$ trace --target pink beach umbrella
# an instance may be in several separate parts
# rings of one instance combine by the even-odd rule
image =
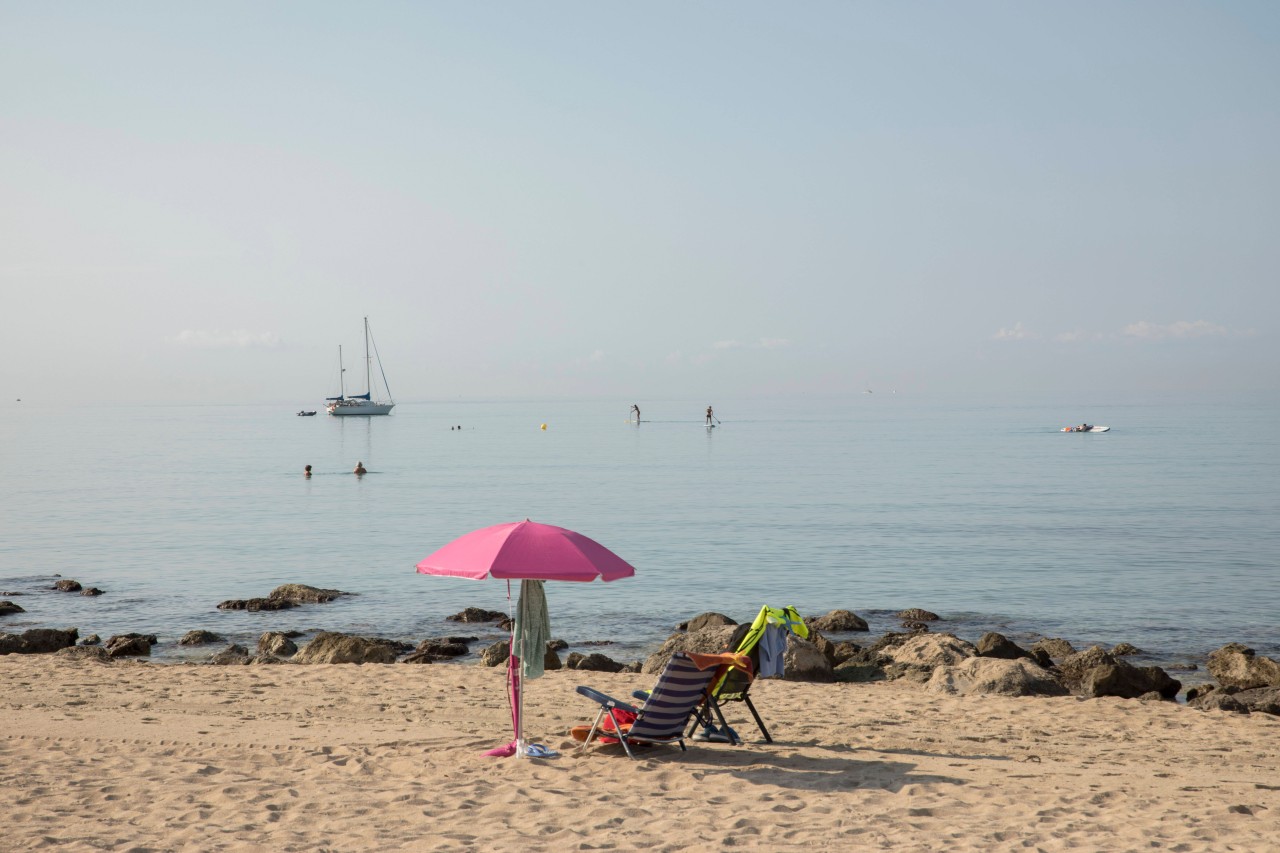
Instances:
[[[511,580],[522,580],[520,612],[524,618],[527,603],[535,601],[543,607],[542,617],[545,622],[545,600],[541,594],[541,583],[529,585],[525,582],[550,580],[588,582],[599,578],[606,582],[633,576],[635,569],[611,551],[588,537],[568,529],[526,521],[491,526],[463,535],[428,556],[417,565],[417,573],[452,576],[480,580],[490,577],[508,580],[508,601]],[[517,654],[516,638],[513,631],[511,650],[508,660],[508,682],[515,735],[515,741],[486,753],[494,756],[523,755],[521,661]]]

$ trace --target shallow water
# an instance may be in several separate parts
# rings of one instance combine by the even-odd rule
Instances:
[[[386,418],[296,418],[296,406],[72,407],[8,404],[0,435],[11,474],[1,496],[0,589],[29,612],[0,618],[0,630],[76,626],[82,634],[157,633],[159,661],[198,653],[173,644],[185,631],[203,627],[250,646],[262,630],[344,630],[412,640],[459,631],[443,618],[467,605],[506,610],[506,584],[416,575],[414,565],[431,551],[471,529],[526,517],[580,530],[634,564],[636,577],[610,584],[549,584],[554,633],[574,643],[612,638],[615,658],[635,658],[661,641],[674,624],[707,609],[748,620],[762,604],[794,604],[806,615],[847,607],[867,617],[876,631],[897,627],[893,612],[910,606],[931,609],[968,640],[991,628],[1019,640],[1062,635],[1076,644],[1133,642],[1158,662],[1196,661],[1224,642],[1243,641],[1265,654],[1280,653],[1280,455],[1275,402],[1169,400],[976,403],[879,394],[834,401],[724,401],[719,429],[703,429],[700,403],[640,401],[648,423],[628,424],[628,402],[407,403]],[[274,613],[218,612],[222,599],[262,596],[286,581],[357,592],[337,602]],[[49,591],[55,574],[106,590],[96,599]],[[1112,426],[1106,434],[1062,434],[1057,428],[1083,419]],[[361,479],[349,473],[358,459],[371,471]]]

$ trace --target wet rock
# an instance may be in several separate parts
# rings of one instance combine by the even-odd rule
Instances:
[[[1041,652],[1053,660],[1065,659],[1076,652],[1075,648],[1066,639],[1056,638],[1046,638],[1034,643],[1030,650],[1034,657],[1037,652]]]
[[[0,600],[0,616],[18,613],[26,612],[23,608],[9,600]]]
[[[715,612],[704,612],[677,626],[677,630],[696,631],[711,627],[730,626],[736,626],[739,622],[723,614]]]
[[[545,652],[543,664],[545,670],[550,671],[562,669],[564,665],[561,661],[557,651],[551,648],[549,643]]]
[[[183,635],[178,642],[179,645],[184,646],[202,645],[211,643],[222,642],[223,638],[215,633],[205,630],[192,630]]]
[[[1121,642],[1113,647],[1109,652],[1114,656],[1118,657],[1140,655],[1145,654],[1143,651],[1132,644],[1125,642]]]
[[[244,610],[249,612],[268,611],[275,611],[294,608],[295,604],[291,601],[283,599],[257,598],[243,600],[227,600],[218,604],[216,609],[225,610]]]
[[[1124,698],[1136,698],[1148,692],[1157,692],[1167,699],[1174,699],[1181,688],[1181,683],[1169,676],[1159,667],[1136,667],[1096,645],[1069,656],[1059,664],[1059,677],[1063,684],[1074,693],[1089,697],[1112,696]]]
[[[865,620],[850,610],[837,609],[820,616],[811,617],[804,620],[810,629],[830,633],[844,633],[867,632],[869,628]]]
[[[1135,667],[1120,659],[1116,664],[1096,667],[1086,672],[1080,684],[1083,695],[1094,697],[1109,696],[1124,698],[1137,698],[1152,692],[1167,700],[1173,700],[1181,688],[1181,682],[1168,676],[1159,666]]]
[[[978,656],[1010,660],[1032,657],[1028,652],[1001,634],[994,632],[987,632],[980,638],[975,647]]]
[[[1210,673],[1221,685],[1243,689],[1272,686],[1280,686],[1280,664],[1269,658],[1257,655],[1253,649],[1238,643],[1232,643],[1210,653],[1206,667]]]
[[[273,655],[265,654],[260,654],[250,657],[248,665],[267,665],[288,664],[292,662]]]
[[[935,692],[964,695],[1047,696],[1067,696],[1067,691],[1050,672],[1025,658],[1011,659],[988,657],[971,657],[951,666],[940,666],[935,669],[926,685],[926,689]]]
[[[156,635],[146,635],[135,633],[130,633],[123,635],[113,635],[104,643],[104,648],[110,657],[115,658],[133,656],[150,656],[152,646],[157,643]]]
[[[1196,699],[1207,695],[1217,690],[1218,686],[1211,684],[1202,684],[1188,688],[1185,694],[1185,697],[1188,703]]]
[[[328,603],[339,597],[353,594],[335,589],[323,589],[301,584],[290,583],[279,586],[268,595],[269,599],[279,601],[288,601],[294,604],[315,603]]]
[[[422,640],[414,650],[414,654],[429,654],[435,659],[445,659],[463,656],[470,652],[468,643],[475,640],[475,638],[436,638]]]
[[[219,652],[211,656],[208,662],[214,665],[248,665],[250,661],[250,655],[246,647],[236,644],[231,644],[226,648]]]
[[[617,662],[603,654],[598,652],[585,655],[575,652],[570,654],[565,662],[565,667],[569,669],[595,671],[614,673],[619,672],[623,669],[623,664]]]
[[[449,621],[472,623],[500,622],[508,619],[507,614],[500,611],[492,611],[473,607],[469,607],[458,613],[445,617]]]
[[[51,629],[38,628],[25,631],[20,635],[10,634],[0,634],[0,655],[9,654],[34,654],[51,653],[76,644],[78,637],[78,629]]]
[[[296,654],[298,648],[292,640],[280,632],[265,632],[259,636],[257,644],[258,655],[280,658],[287,658]]]
[[[376,664],[394,663],[401,650],[402,645],[386,639],[364,637],[336,632],[320,632],[293,657],[294,662],[301,664],[331,664],[338,663],[361,664]]]
[[[922,622],[938,621],[941,617],[936,614],[929,611],[918,608],[912,608],[902,611],[896,614],[897,618],[905,621]]]
[[[98,634],[92,634],[80,640],[79,646],[95,646],[100,644],[102,642]]]
[[[69,592],[79,592],[82,588],[81,584],[77,581],[70,579],[64,579],[55,582],[53,589],[58,591]]]
[[[556,638],[558,639],[553,639],[548,642],[548,648],[554,651],[566,650],[568,648],[568,644],[565,640]]]
[[[89,587],[81,590],[80,595],[88,597],[95,597],[104,594],[104,591],[96,587]]]

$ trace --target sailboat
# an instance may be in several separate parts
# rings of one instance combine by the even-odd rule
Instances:
[[[342,349],[339,345],[339,363],[340,393],[338,397],[326,398],[328,414],[335,416],[361,416],[386,415],[390,413],[395,404],[391,397],[379,356],[375,344],[371,356],[370,351],[371,338],[367,316],[364,320],[366,374],[365,393],[360,395],[346,395],[345,390],[345,369],[342,363]],[[383,386],[387,392],[387,400],[375,400],[373,395],[372,364],[376,357]]]

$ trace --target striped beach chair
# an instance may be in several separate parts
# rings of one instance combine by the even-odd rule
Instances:
[[[585,750],[598,734],[609,737],[618,736],[628,756],[636,758],[631,745],[642,743],[655,744],[677,744],[685,751],[685,728],[690,719],[706,700],[710,686],[730,666],[751,665],[743,656],[732,654],[705,655],[676,652],[672,657],[642,706],[637,707],[586,686],[578,686],[577,692],[601,706],[592,725],[584,737],[579,751]],[[635,718],[629,723],[618,715],[620,711]],[[610,721],[611,728],[601,728],[607,716]]]

